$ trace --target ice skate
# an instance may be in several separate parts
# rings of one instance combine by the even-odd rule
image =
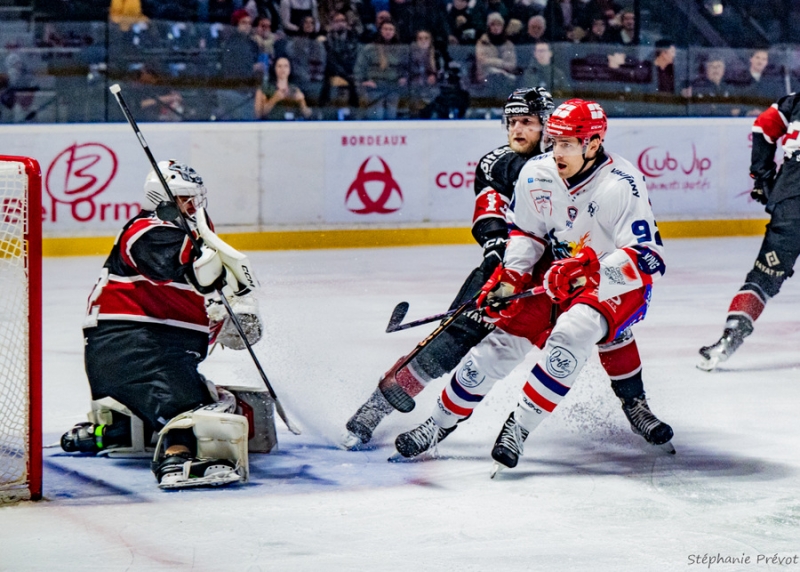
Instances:
[[[376,389],[370,397],[356,412],[346,423],[346,432],[339,447],[347,450],[351,450],[369,442],[377,425],[390,413],[395,410],[392,406],[385,398],[380,390]]]
[[[423,453],[430,451],[435,457],[437,444],[443,440],[451,433],[455,430],[455,426],[448,428],[439,427],[431,417],[416,428],[407,432],[401,434],[396,438],[395,445],[398,452],[389,459],[392,462],[417,457]]]
[[[711,371],[717,366],[719,362],[724,362],[742,345],[744,338],[750,335],[754,329],[751,321],[745,318],[729,320],[726,324],[722,337],[713,345],[703,347],[699,350],[702,360],[697,364],[697,368],[706,371]]]
[[[636,397],[625,399],[621,399],[623,412],[630,423],[633,432],[643,437],[647,442],[660,448],[670,454],[675,454],[675,450],[670,442],[674,434],[671,427],[661,421],[651,412],[644,393]]]
[[[504,467],[513,468],[517,466],[520,457],[523,453],[523,445],[530,432],[523,427],[516,421],[513,411],[504,424],[497,438],[491,453],[491,455],[495,462],[490,473],[490,477],[494,478],[499,471]]]
[[[159,464],[155,471],[156,477],[159,482],[159,488],[166,489],[192,488],[206,486],[222,486],[240,481],[241,477],[232,461],[221,459],[195,459],[182,455],[174,455],[166,458]]]

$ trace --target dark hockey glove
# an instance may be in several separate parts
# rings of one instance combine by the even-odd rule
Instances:
[[[556,303],[562,303],[576,296],[587,287],[593,287],[599,285],[600,279],[599,273],[600,265],[596,254],[592,248],[584,247],[576,257],[555,261],[544,275],[543,286],[548,296]]]
[[[505,252],[507,241],[507,239],[498,237],[489,239],[483,243],[484,250],[483,255],[485,259],[495,258],[498,262],[502,262]]]
[[[752,190],[750,194],[751,198],[761,204],[766,205],[768,201],[768,198],[774,186],[774,178],[770,177],[765,177],[761,178],[755,178]]]

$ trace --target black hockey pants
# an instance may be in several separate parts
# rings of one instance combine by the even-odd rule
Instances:
[[[154,429],[159,430],[174,416],[213,401],[203,377],[197,370],[198,364],[207,356],[208,334],[176,327],[123,321],[100,321],[98,326],[85,329],[85,366],[94,399],[110,397],[120,402]]]
[[[784,280],[793,275],[793,267],[800,253],[800,196],[795,196],[783,200],[771,207],[771,219],[767,226],[764,238],[753,269],[747,275],[745,283],[756,284],[768,297],[774,297],[779,291]]]

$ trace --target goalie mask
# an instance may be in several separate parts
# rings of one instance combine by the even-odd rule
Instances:
[[[158,162],[159,170],[166,181],[170,190],[187,216],[191,221],[196,210],[206,206],[206,191],[201,177],[190,167],[172,160]],[[163,209],[165,203],[170,206],[172,202],[169,198],[156,172],[152,170],[147,176],[144,186],[144,203],[142,208],[146,210],[159,211]],[[177,218],[177,210],[173,218]]]

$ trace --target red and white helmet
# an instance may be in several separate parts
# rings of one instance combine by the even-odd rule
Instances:
[[[585,146],[593,136],[598,135],[603,141],[607,128],[607,117],[601,106],[596,102],[579,99],[570,99],[558,106],[552,114],[546,126],[546,134],[550,137],[575,137],[581,140]]]

